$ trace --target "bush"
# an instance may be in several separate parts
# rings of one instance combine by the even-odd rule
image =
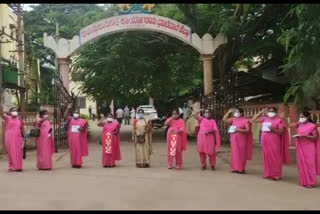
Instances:
[[[80,114],[80,117],[85,120],[86,120],[88,129],[89,127],[89,116],[85,114]]]

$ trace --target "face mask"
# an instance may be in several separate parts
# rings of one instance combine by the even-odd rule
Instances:
[[[109,117],[108,116],[107,121],[111,123],[113,120],[114,119]]]
[[[141,119],[143,118],[144,114],[142,113],[138,113],[138,118]]]
[[[43,118],[48,118],[50,116],[48,115],[44,115]]]
[[[275,117],[276,113],[274,112],[268,112],[267,116],[271,118]]]
[[[299,123],[303,123],[307,121],[307,118],[299,118]]]
[[[79,116],[79,114],[78,113],[74,113],[73,116],[74,118],[78,118]]]
[[[14,116],[18,116],[18,112],[16,111],[14,111],[10,113],[12,114],[10,115]]]
[[[236,118],[239,118],[240,117],[240,113],[238,112],[236,112],[232,115]]]
[[[207,119],[208,117],[209,119],[210,115],[209,113],[205,113],[204,115]]]

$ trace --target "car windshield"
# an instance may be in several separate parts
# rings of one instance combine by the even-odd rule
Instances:
[[[152,106],[142,106],[139,108],[148,109],[154,109],[154,107]]]

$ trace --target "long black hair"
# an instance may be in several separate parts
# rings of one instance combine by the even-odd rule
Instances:
[[[19,110],[15,107],[11,107],[13,108],[10,108],[9,112],[12,112],[14,110],[18,111]]]
[[[304,115],[306,117],[308,122],[314,123],[314,122],[311,117],[311,115],[309,111],[304,110],[304,111],[301,112],[303,116]]]
[[[244,115],[244,110],[241,108],[236,108],[236,110],[238,110],[240,114],[241,117],[245,116]]]
[[[137,113],[141,113],[144,114],[144,110],[140,108],[141,109],[138,109]]]
[[[213,112],[210,108],[206,108],[204,112],[204,115],[206,111],[209,111],[210,116],[209,119],[213,119]]]
[[[277,113],[277,109],[274,107],[268,107],[268,112],[270,109],[274,110],[275,113]]]
[[[46,110],[41,110],[39,113],[40,118],[43,118],[44,115],[48,113],[48,111]]]

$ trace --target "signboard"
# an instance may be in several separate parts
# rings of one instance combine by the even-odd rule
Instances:
[[[191,28],[183,24],[168,18],[149,14],[130,14],[126,15],[115,16],[99,21],[88,26],[80,30],[79,34],[80,40],[80,45],[81,45],[95,38],[105,34],[109,34],[123,31],[134,30],[141,30],[156,31],[164,33],[174,37],[188,43],[192,42]]]

